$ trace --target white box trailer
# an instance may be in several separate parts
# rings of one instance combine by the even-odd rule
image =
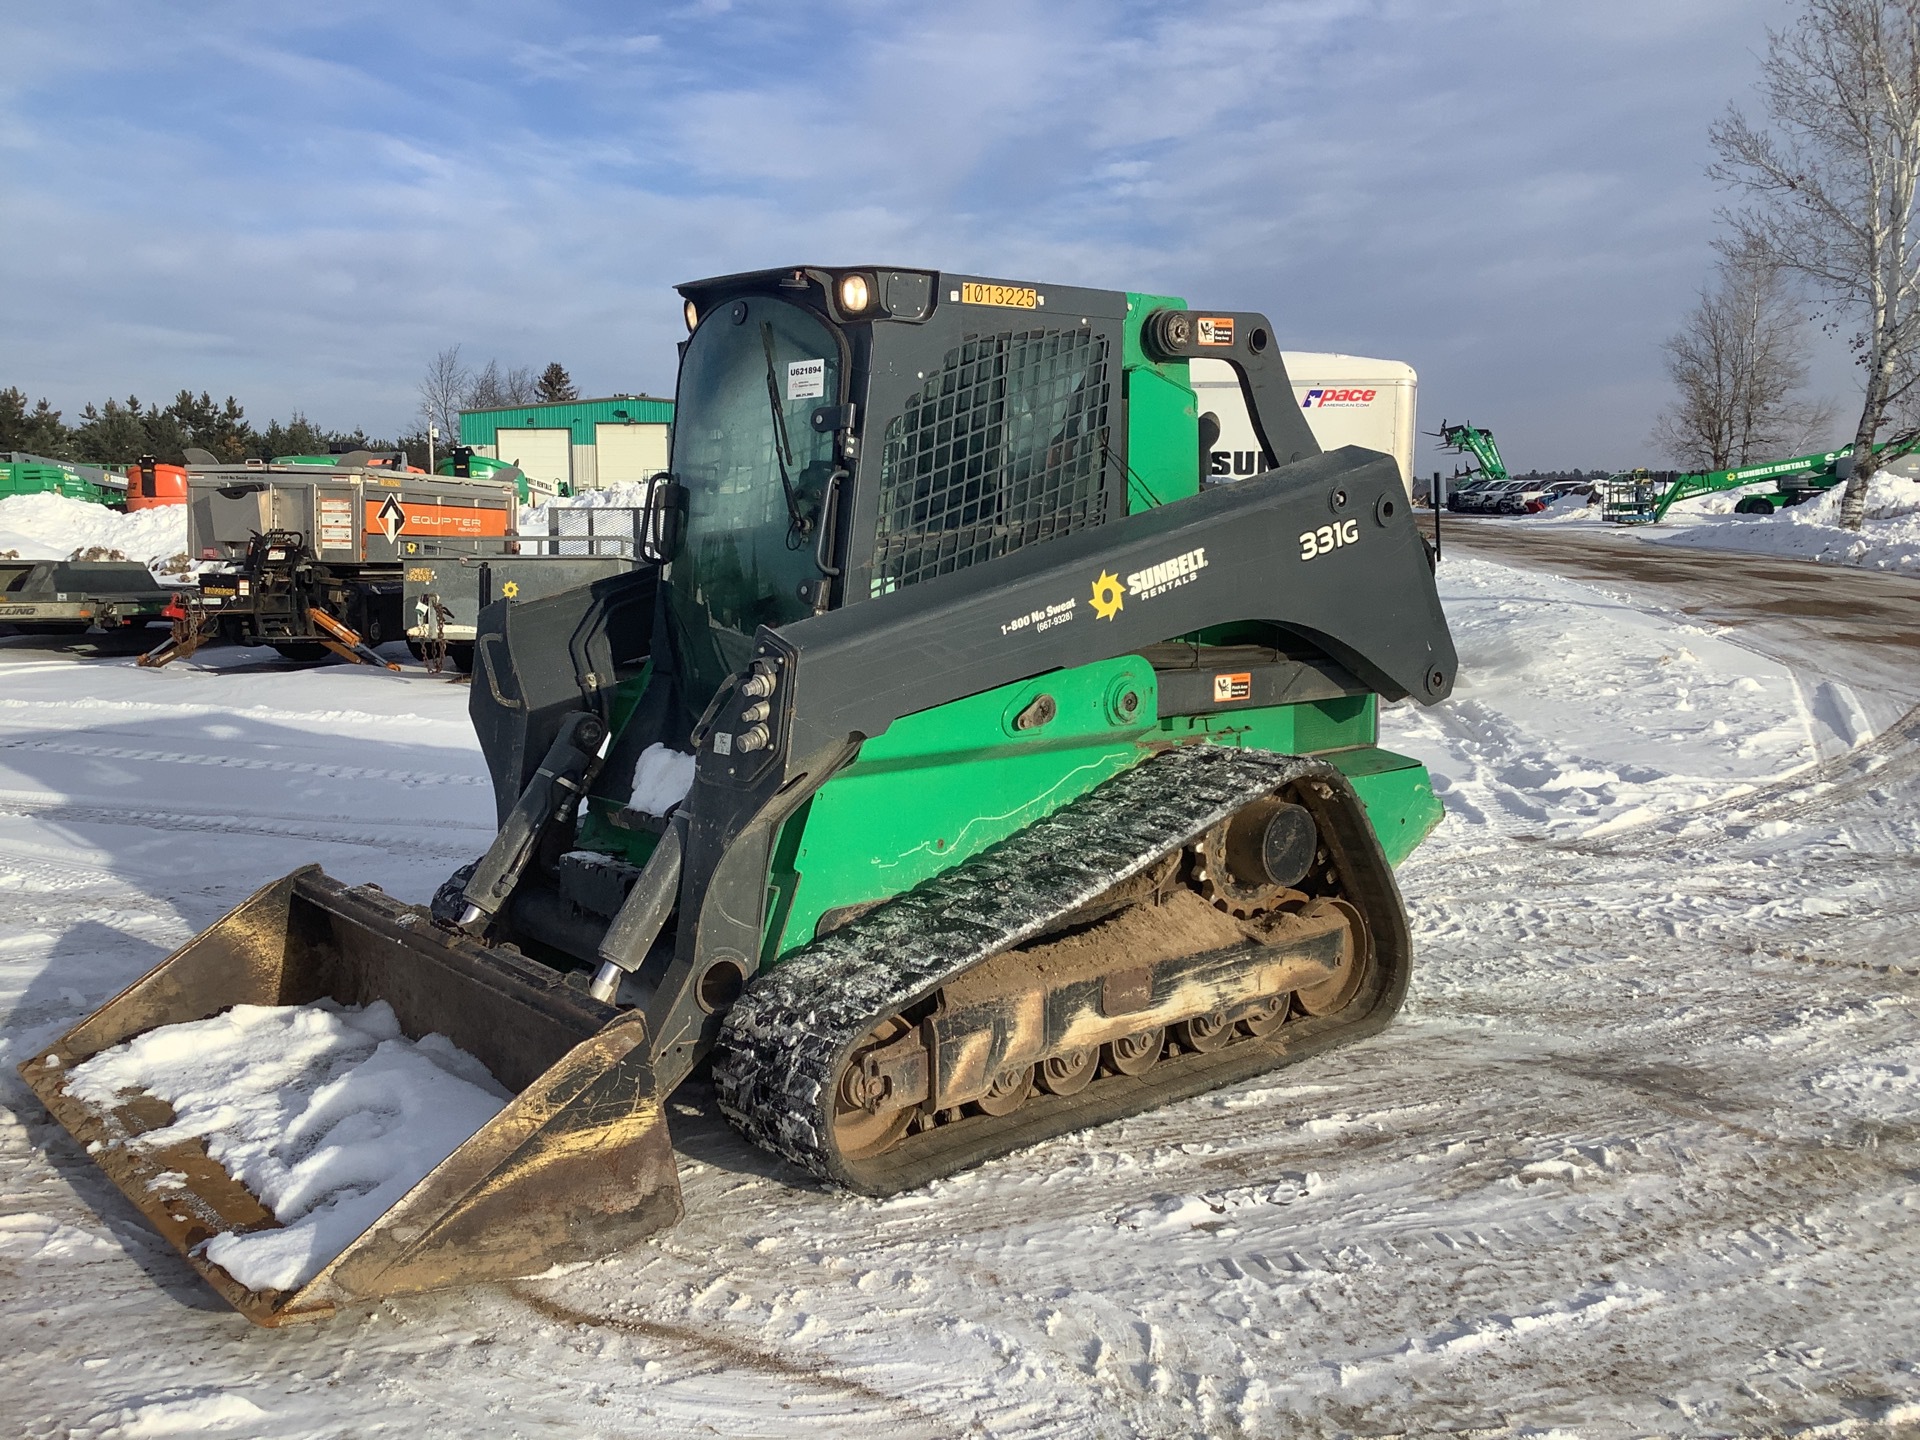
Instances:
[[[1416,372],[1405,362],[1344,354],[1285,351],[1283,357],[1295,397],[1318,443],[1327,451],[1354,444],[1393,455],[1410,496],[1416,432]],[[1210,450],[1212,483],[1245,478],[1273,465],[1271,457],[1263,457],[1233,370],[1224,360],[1197,359],[1189,361],[1191,381],[1201,415],[1214,414],[1221,429]]]

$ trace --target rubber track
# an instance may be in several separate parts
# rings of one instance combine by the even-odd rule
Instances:
[[[807,945],[756,981],[730,1010],[713,1056],[719,1106],[748,1139],[822,1178],[835,1178],[826,1133],[842,1058],[876,1026],[989,956],[1046,932],[1054,918],[1077,909],[1178,846],[1188,844],[1241,806],[1306,774],[1325,773],[1325,765],[1302,757],[1208,745],[1163,751],[984,852]]]

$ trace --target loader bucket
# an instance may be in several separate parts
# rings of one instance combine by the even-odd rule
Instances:
[[[676,1223],[682,1213],[677,1175],[641,1015],[599,1003],[511,949],[489,947],[436,926],[427,914],[367,887],[347,888],[310,865],[263,889],[19,1067],[31,1088],[156,1229],[245,1317],[267,1327],[328,1316],[338,1306],[469,1283],[538,1274],[555,1263],[599,1256]],[[210,1158],[202,1141],[143,1147],[140,1136],[173,1122],[171,1106],[144,1092],[123,1092],[111,1108],[79,1100],[66,1086],[70,1069],[114,1045],[161,1026],[213,1017],[237,1004],[297,1005],[329,997],[347,1006],[386,1000],[409,1038],[438,1032],[484,1065],[515,1098],[306,1283],[288,1291],[249,1289],[200,1251],[219,1232],[259,1230],[277,1223],[259,1200]]]

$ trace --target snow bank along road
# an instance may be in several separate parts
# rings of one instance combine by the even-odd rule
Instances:
[[[1594,524],[1553,527],[1530,525],[1527,519],[1446,516],[1442,543],[1461,552],[1595,583],[1607,591],[1627,585],[1635,602],[1720,626],[1736,626],[1757,646],[1777,655],[1827,656],[1823,664],[1897,694],[1920,688],[1920,576],[1896,575],[1773,556],[1704,549],[1684,549],[1665,542],[1658,529]],[[1826,654],[1837,646],[1846,651],[1843,659]],[[1420,518],[1431,535],[1431,514]]]
[[[1893,667],[1846,670],[1854,649],[1757,654],[1751,632],[1649,611],[1617,575],[1601,590],[1456,554],[1440,572],[1462,653],[1462,690],[1441,711],[1391,710],[1390,740],[1432,764],[1450,818],[1402,872],[1420,948],[1404,1016],[1379,1037],[1255,1082],[1025,1152],[911,1195],[874,1203],[807,1186],[734,1138],[698,1091],[673,1108],[689,1216],[679,1229],[601,1263],[534,1281],[386,1304],[318,1327],[262,1333],[225,1310],[142,1224],[13,1079],[12,1064],[258,884],[307,859],[416,900],[486,840],[492,811],[458,686],[337,666],[289,674],[27,658],[0,669],[0,1416],[20,1436],[379,1436],[436,1427],[469,1435],[1120,1436],[1387,1434],[1892,1436],[1920,1431],[1920,1004],[1920,717]]]

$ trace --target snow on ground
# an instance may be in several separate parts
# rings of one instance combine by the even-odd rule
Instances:
[[[1790,668],[1744,651],[1706,626],[1684,626],[1599,595],[1581,584],[1455,555],[1446,564],[1449,621],[1460,656],[1454,699],[1444,707],[1408,710],[1397,719],[1397,741],[1423,756],[1445,752],[1448,763],[1436,771],[1436,790],[1452,814],[1481,828],[1487,841],[1521,832],[1590,833],[1689,808],[1742,782],[1753,786],[1804,765],[1817,742],[1809,699]],[[1848,745],[1868,737],[1852,732]]]
[[[1402,871],[1419,958],[1406,1010],[1378,1036],[1263,1078],[1038,1147],[890,1201],[854,1198],[807,1183],[734,1137],[697,1083],[669,1105],[688,1210],[682,1225],[617,1256],[535,1280],[384,1303],[314,1327],[261,1332],[213,1297],[41,1112],[10,1067],[255,886],[308,859],[418,902],[486,838],[493,814],[457,685],[342,666],[267,674],[246,663],[162,671],[0,654],[0,1406],[26,1438],[207,1432],[283,1437],[407,1434],[1134,1437],[1469,1433],[1490,1436],[1787,1435],[1890,1437],[1920,1430],[1920,943],[1920,713],[1872,737],[1851,731],[1844,676],[1750,653],[1731,635],[1659,619],[1617,595],[1452,558],[1439,572],[1462,652],[1462,690],[1444,709],[1388,708],[1388,741],[1429,761],[1450,815]]]
[[[205,1255],[250,1289],[290,1290],[305,1283],[503,1108],[510,1097],[478,1062],[435,1033],[409,1041],[385,1000],[362,1008],[325,1001],[305,1006],[238,1005],[211,1019],[162,1026],[94,1056],[73,1070],[67,1092],[105,1114],[125,1091],[143,1091],[169,1104],[174,1122],[142,1135],[139,1145],[158,1148],[193,1140],[272,1212],[281,1228],[215,1236]]]
[[[1536,515],[1521,517],[1533,524],[1560,524],[1598,519],[1597,503],[1579,495],[1566,495],[1557,499]]]
[[[1871,478],[1862,531],[1845,531],[1839,523],[1843,486],[1767,517],[1732,514],[1737,494],[1721,494],[1678,503],[1669,514],[1666,529],[1678,518],[1686,528],[1660,537],[1658,543],[1766,554],[1920,575],[1920,483],[1903,475],[1882,474]]]
[[[165,506],[129,513],[51,493],[0,498],[0,555],[12,550],[21,559],[70,559],[79,552],[98,547],[144,563],[157,571],[169,566],[178,571],[187,548],[186,506]]]

